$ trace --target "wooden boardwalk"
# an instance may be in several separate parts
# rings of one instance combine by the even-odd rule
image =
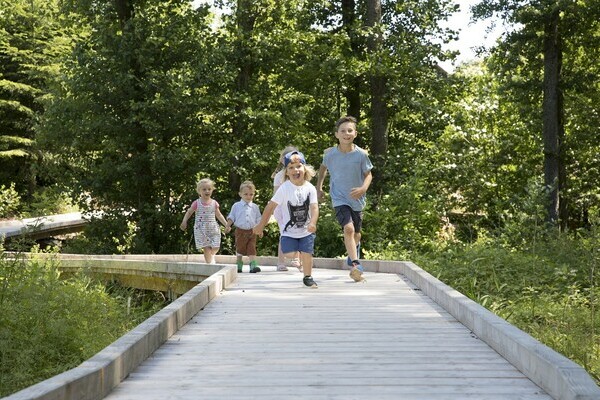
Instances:
[[[401,275],[366,272],[367,283],[354,283],[343,270],[315,269],[313,275],[319,286],[318,290],[303,287],[299,271],[277,272],[267,265],[260,274],[240,274],[236,282],[223,291],[147,359],[105,398],[110,400],[129,399],[347,399],[491,400],[508,399],[535,400],[552,398]]]
[[[26,235],[32,238],[45,238],[54,235],[81,231],[87,223],[80,212],[72,212],[72,213],[52,215],[47,216],[30,218],[19,220],[12,220],[0,221],[0,239],[4,238],[8,239]]]

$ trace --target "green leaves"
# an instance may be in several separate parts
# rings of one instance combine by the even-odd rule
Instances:
[[[89,358],[140,322],[162,307],[165,303],[157,296],[153,297],[143,293],[116,287],[105,287],[82,274],[68,279],[60,274],[58,261],[50,259],[27,259],[19,254],[9,256],[4,252],[0,256],[0,361],[0,396],[5,396],[74,367]],[[132,299],[131,316],[127,307],[127,297]]]

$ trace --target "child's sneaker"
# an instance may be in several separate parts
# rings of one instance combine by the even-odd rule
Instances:
[[[250,269],[249,273],[256,273],[261,272],[261,270],[257,265],[256,261],[253,261],[249,263]]]
[[[316,288],[318,287],[316,283],[313,279],[312,276],[304,276],[303,281],[304,285],[311,288]]]
[[[359,241],[356,247],[357,251],[357,258],[360,258],[360,253],[361,245]],[[351,259],[348,255],[346,261],[348,266],[352,266],[352,264],[353,264]]]
[[[352,270],[351,270],[349,275],[355,282],[359,282],[365,279],[362,275],[363,275],[364,269],[360,263],[356,260],[352,262]]]
[[[237,271],[238,273],[242,273],[243,263],[242,261],[238,261],[237,264]]]
[[[277,271],[288,271],[288,269],[285,265],[281,264],[280,263],[277,267]]]

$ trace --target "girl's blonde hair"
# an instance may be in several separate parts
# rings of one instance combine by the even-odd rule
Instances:
[[[305,181],[310,181],[316,174],[316,172],[313,166],[312,165],[304,164],[303,164],[305,168],[305,172],[304,177]],[[287,174],[284,174],[284,181],[288,180],[289,178]]]
[[[283,159],[285,155],[286,154],[293,151],[299,151],[298,147],[291,145],[289,145],[285,147],[285,148],[281,150],[277,165],[274,171],[271,176],[271,179],[274,179],[276,174],[284,168]]]
[[[211,189],[215,189],[215,182],[212,180],[208,178],[204,178],[197,182],[197,191],[202,185],[206,184],[210,185]]]

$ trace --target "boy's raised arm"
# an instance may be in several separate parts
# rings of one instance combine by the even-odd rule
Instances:
[[[323,186],[324,181],[327,174],[327,167],[323,164],[322,163],[319,169],[316,187],[317,191],[317,196],[319,200],[323,200],[324,197]]]

